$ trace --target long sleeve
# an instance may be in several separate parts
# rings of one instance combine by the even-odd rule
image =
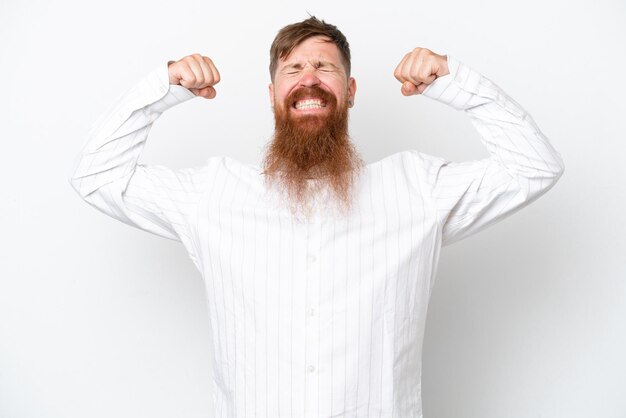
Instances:
[[[561,157],[525,110],[491,81],[466,65],[448,56],[449,74],[437,79],[424,91],[423,95],[441,102],[467,114],[480,136],[490,155],[486,159],[456,163],[414,151],[414,155],[418,160],[418,175],[434,206],[442,226],[442,246],[462,239],[487,227],[531,203],[551,188],[563,174],[564,165]]]
[[[125,223],[167,238],[182,241],[189,250],[193,246],[190,222],[207,182],[206,167],[191,168],[175,170],[160,166],[149,166],[136,164],[154,122],[165,110],[196,96],[182,86],[169,86],[167,65],[163,64],[150,73],[119,99],[93,126],[88,135],[88,139],[83,149],[76,158],[69,182],[84,200],[106,214]]]

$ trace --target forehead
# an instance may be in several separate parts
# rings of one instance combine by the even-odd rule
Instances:
[[[341,55],[337,46],[328,38],[320,36],[315,36],[305,40],[294,48],[288,56],[279,60],[279,65],[287,65],[296,62],[314,60],[322,60],[337,64],[341,64]]]

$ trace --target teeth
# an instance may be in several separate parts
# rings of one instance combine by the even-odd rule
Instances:
[[[323,107],[322,102],[321,100],[317,99],[308,99],[306,100],[298,101],[295,105],[296,109],[300,110],[313,109],[318,109]]]

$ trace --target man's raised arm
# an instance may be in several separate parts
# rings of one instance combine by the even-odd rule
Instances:
[[[86,144],[76,159],[70,177],[70,183],[83,199],[101,211],[125,223],[167,238],[183,241],[185,245],[191,244],[189,220],[207,183],[207,167],[172,170],[162,166],[148,166],[136,164],[153,123],[166,110],[196,96],[214,98],[216,93],[213,86],[219,82],[219,73],[209,58],[195,54],[160,66],[141,80],[129,91],[118,99],[109,112],[103,115],[90,130]]]
[[[446,245],[466,237],[502,219],[527,205],[549,190],[561,176],[564,170],[562,158],[539,129],[528,113],[489,79],[451,57],[436,54],[426,48],[416,48],[405,56],[395,70],[394,75],[402,83],[401,92],[407,96],[421,94],[446,104],[467,114],[471,119],[490,155],[482,160],[455,163],[418,152],[414,153],[420,181],[433,203],[442,226],[442,244]]]

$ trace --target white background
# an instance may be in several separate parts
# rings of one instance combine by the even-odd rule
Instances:
[[[180,244],[153,236],[105,217],[80,200],[65,178],[92,122],[121,94],[159,64],[196,52],[212,57],[223,76],[214,102],[197,98],[172,109],[156,122],[141,162],[179,167],[201,164],[211,155],[226,155],[257,164],[274,125],[267,95],[269,45],[280,26],[307,18],[307,11],[338,26],[348,37],[353,51],[353,72],[358,84],[356,105],[351,114],[351,133],[367,163],[409,148],[459,161],[487,156],[466,116],[424,97],[403,98],[391,73],[404,54],[417,45],[453,56],[489,77],[525,108],[564,157],[566,172],[554,189],[521,212],[478,235],[444,249],[429,313],[424,352],[423,399],[426,418],[626,417],[626,246],[625,127],[626,3],[618,0],[576,1],[386,1],[372,7],[363,2],[315,1],[220,2],[184,0],[171,2],[0,0],[0,233],[0,418],[211,417],[210,333],[202,281]]]

